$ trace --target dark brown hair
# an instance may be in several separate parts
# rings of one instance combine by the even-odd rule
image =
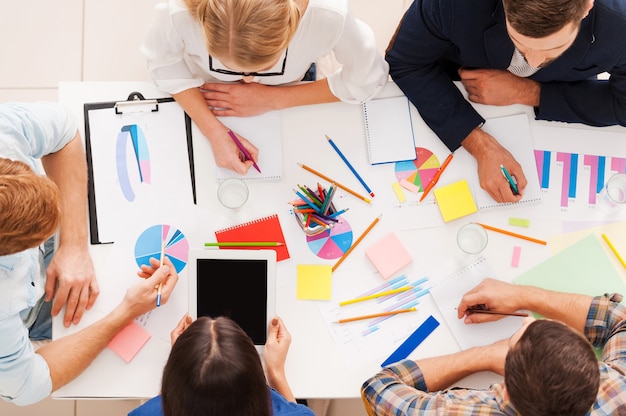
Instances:
[[[61,202],[59,189],[55,183],[47,177],[38,175],[23,162],[0,158],[0,256],[14,254],[39,245],[52,235],[58,228],[61,218]]]
[[[165,367],[162,380],[162,403],[164,416],[213,416],[233,415],[244,416],[268,416],[272,414],[270,394],[258,353],[252,341],[242,329],[231,319],[224,317],[213,319],[206,317],[200,317],[181,334],[174,344]]]
[[[525,416],[569,416],[586,415],[595,401],[599,387],[600,374],[597,359],[590,343],[579,333],[560,322],[549,320],[537,320],[529,325],[515,346],[510,349],[505,361],[504,382],[511,402],[518,412]]]
[[[578,24],[584,16],[590,0],[503,0],[503,4],[507,21],[516,31],[525,36],[533,38],[542,38],[551,35],[555,33],[570,23]]]

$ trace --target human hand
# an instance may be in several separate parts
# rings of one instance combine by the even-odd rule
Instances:
[[[246,83],[205,83],[200,88],[206,103],[216,116],[252,116],[261,114],[274,109],[273,104],[275,100],[269,97],[273,87],[260,84],[256,82]]]
[[[45,301],[49,301],[54,298],[51,311],[52,316],[56,316],[65,305],[65,313],[63,321],[63,326],[68,327],[72,324],[78,324],[83,316],[84,311],[90,309],[93,305],[100,292],[91,257],[86,247],[71,247],[61,244],[58,248],[46,270]]]
[[[503,106],[515,104],[522,104],[532,106],[538,106],[540,99],[540,84],[535,81],[529,79],[516,76],[507,70],[487,69],[470,69],[461,67],[458,71],[462,83],[468,94],[468,99],[473,102],[489,105]]]
[[[479,181],[481,186],[495,201],[500,203],[509,202],[516,202],[520,200],[527,183],[526,179],[520,164],[515,159],[498,141],[478,127],[463,140],[462,144],[470,154],[474,156],[477,162]],[[511,176],[516,180],[519,194],[515,195],[510,186],[500,167],[501,165],[505,167]]]
[[[284,367],[286,358],[291,341],[291,336],[282,320],[278,317],[274,317],[269,327],[268,336],[264,349],[263,357],[265,362],[265,366],[269,380],[273,385],[275,378],[285,378]]]
[[[191,324],[193,320],[189,314],[185,313],[175,328],[171,331],[170,335],[171,341],[171,345],[174,345],[177,339]]]
[[[226,127],[224,126],[210,135],[211,139],[210,141],[215,162],[220,167],[230,169],[244,176],[253,164],[253,160],[247,160],[245,155],[237,146],[230,136]],[[250,154],[254,161],[258,161],[258,149],[244,137],[234,132],[241,143]]]
[[[128,289],[120,305],[122,311],[128,314],[133,319],[155,308],[158,288],[159,284],[162,284],[161,291],[161,305],[166,304],[178,280],[178,275],[174,266],[169,258],[166,255],[163,260],[164,265],[160,265],[159,260],[152,258],[150,260],[151,266],[142,266],[138,275],[146,278]]]
[[[512,313],[524,308],[523,300],[520,295],[518,286],[505,282],[490,278],[486,278],[478,285],[463,295],[457,309],[457,314],[459,319],[465,316],[464,322],[467,324],[488,322],[501,319],[505,316],[493,314],[468,313],[468,309],[482,304],[487,309],[493,310],[501,312]]]

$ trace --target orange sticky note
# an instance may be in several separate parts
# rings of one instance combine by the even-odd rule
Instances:
[[[110,342],[108,346],[123,359],[127,362],[130,362],[147,342],[150,339],[151,335],[143,329],[143,328],[133,321],[116,335]]]
[[[477,212],[478,210],[467,181],[464,179],[439,188],[437,188],[433,191],[444,222],[448,222]]]

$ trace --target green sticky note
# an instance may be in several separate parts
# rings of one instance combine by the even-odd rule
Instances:
[[[297,265],[297,279],[296,298],[300,300],[330,300],[332,295],[332,265]]]
[[[509,217],[509,224],[515,226],[524,227],[528,228],[530,225],[530,220],[526,219],[516,218],[511,217],[510,219]]]

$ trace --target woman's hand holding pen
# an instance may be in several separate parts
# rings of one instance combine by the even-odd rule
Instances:
[[[497,202],[501,203],[506,202],[516,202],[520,200],[527,183],[525,176],[520,165],[510,153],[503,147],[491,136],[477,126],[462,143],[466,150],[475,157],[478,165],[478,174],[481,187]],[[517,181],[519,195],[514,195],[509,183],[502,173],[501,165],[506,167],[511,176]]]
[[[525,308],[523,299],[520,295],[519,286],[490,278],[486,278],[477,286],[464,294],[457,308],[458,319],[465,317],[464,322],[467,324],[495,321],[503,318],[507,315],[476,313],[470,311],[479,305],[485,309],[506,313],[513,313]]]
[[[221,128],[211,135],[211,144],[214,158],[217,166],[232,170],[244,176],[253,165],[253,160],[247,160],[244,154],[237,146],[230,136],[226,127],[221,124]],[[251,143],[241,135],[237,135],[240,142],[248,151],[254,160],[258,160],[258,149]]]

